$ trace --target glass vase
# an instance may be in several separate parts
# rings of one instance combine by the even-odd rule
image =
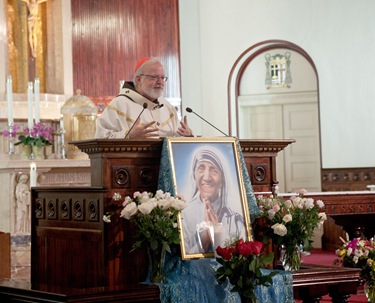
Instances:
[[[164,248],[159,248],[158,246],[158,248],[154,250],[150,248],[148,248],[150,275],[150,283],[163,283],[164,281],[164,267],[165,263],[166,251]]]
[[[291,247],[286,247],[288,246],[282,244],[279,249],[280,255],[280,260],[285,271],[296,271],[300,269],[301,263],[301,254],[300,249],[298,245],[294,245]]]
[[[366,282],[364,285],[364,291],[367,298],[368,302],[375,303],[375,285],[374,281],[373,283]]]

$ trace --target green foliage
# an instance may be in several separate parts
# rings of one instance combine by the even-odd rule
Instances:
[[[306,250],[312,249],[311,242],[311,238],[313,237],[314,229],[326,220],[326,214],[322,211],[324,204],[321,200],[315,201],[311,198],[305,198],[301,193],[290,197],[284,198],[278,195],[266,197],[260,194],[257,198],[258,205],[261,212],[261,216],[266,219],[266,223],[262,229],[264,243],[269,243],[270,238],[276,246],[285,245],[287,254],[292,254],[296,247],[302,244]]]

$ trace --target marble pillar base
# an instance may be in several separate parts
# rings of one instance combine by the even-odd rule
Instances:
[[[31,239],[30,235],[20,235],[18,236],[12,236],[11,239],[11,279],[23,281],[30,282],[31,264]]]

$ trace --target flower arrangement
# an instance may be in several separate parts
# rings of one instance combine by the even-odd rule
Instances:
[[[359,238],[354,238],[350,242],[348,238],[346,241],[340,237],[340,239],[343,243],[342,247],[335,251],[336,255],[340,258],[334,261],[334,265],[361,269],[360,277],[365,284],[365,292],[369,302],[375,302],[375,243],[373,239],[367,240]]]
[[[224,247],[218,246],[216,250],[218,256],[216,259],[222,266],[216,270],[216,277],[219,283],[224,284],[228,277],[230,283],[233,285],[232,292],[238,292],[241,298],[241,302],[256,302],[256,298],[254,292],[257,286],[262,285],[267,286],[272,285],[272,277],[278,273],[274,272],[267,275],[263,274],[260,269],[265,267],[273,261],[273,252],[266,256],[262,254],[263,243],[258,241],[250,241],[246,242],[241,239],[236,239]]]
[[[343,243],[341,248],[335,251],[336,255],[341,258],[334,260],[334,265],[341,265],[345,267],[360,268],[361,270],[361,278],[366,281],[375,286],[375,243],[373,239],[369,240],[359,239],[361,238],[355,238],[350,241],[346,241],[340,237],[340,239]]]
[[[171,244],[180,244],[180,234],[177,222],[178,215],[185,206],[185,201],[178,197],[174,197],[169,193],[165,193],[161,190],[157,190],[155,194],[147,192],[134,192],[133,197],[127,196],[124,200],[120,216],[121,217],[135,223],[137,227],[136,241],[133,246],[133,250],[141,247],[146,246],[148,250],[152,267],[151,274],[151,282],[162,282],[163,278],[163,273],[164,261],[166,252],[171,253]],[[121,195],[116,192],[112,198],[116,201],[121,200]],[[111,214],[106,214],[102,219],[106,222],[110,222],[110,218]]]
[[[319,200],[315,201],[311,198],[305,198],[306,191],[302,190],[298,193],[286,199],[278,195],[271,195],[268,197],[261,195],[257,196],[257,202],[261,213],[261,217],[265,218],[266,226],[263,230],[263,240],[265,244],[268,244],[270,238],[278,247],[284,247],[285,251],[282,258],[284,269],[289,270],[298,270],[300,266],[299,246],[301,245],[308,250],[312,249],[311,240],[315,228],[322,224],[327,218],[325,212],[322,211],[324,207],[323,201]]]
[[[18,137],[19,141],[14,145],[24,144],[25,145],[35,145],[40,147],[46,145],[51,145],[53,140],[53,133],[54,129],[53,128],[48,126],[44,123],[40,122],[41,123],[35,123],[32,129],[29,129],[28,127],[24,129],[25,134]]]
[[[13,124],[11,131],[7,130],[9,129],[4,130],[2,134],[3,134],[4,137],[11,137],[15,138],[16,136],[17,131],[20,129],[20,126],[16,124]]]

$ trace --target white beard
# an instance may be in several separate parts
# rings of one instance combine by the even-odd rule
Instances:
[[[157,89],[151,88],[145,85],[145,83],[141,83],[140,86],[141,90],[149,97],[152,99],[157,99],[163,95],[163,88]]]

